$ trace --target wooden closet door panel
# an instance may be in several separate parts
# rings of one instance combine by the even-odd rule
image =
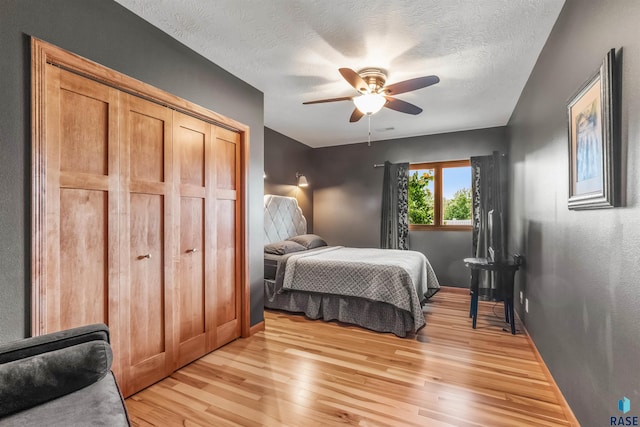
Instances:
[[[174,153],[177,191],[179,200],[176,204],[179,217],[176,239],[179,243],[175,254],[179,267],[177,283],[176,322],[178,346],[177,367],[182,366],[205,354],[216,337],[210,336],[216,332],[211,308],[214,283],[212,258],[215,253],[213,249],[211,195],[212,165],[211,158],[211,125],[193,117],[174,112]]]
[[[240,185],[240,134],[223,128],[215,127],[215,148],[216,218],[216,288],[215,292],[216,308],[216,347],[221,346],[240,336],[241,286],[241,234],[240,213],[237,189]]]
[[[79,189],[60,188],[60,245],[58,254],[60,263],[60,279],[59,304],[67,307],[51,307],[51,314],[59,310],[59,329],[66,329],[80,325],[104,322],[108,322],[109,272],[108,241],[108,194],[104,191],[95,191]]]
[[[130,249],[129,253],[130,277],[128,286],[130,305],[129,315],[130,329],[130,341],[132,345],[130,351],[130,363],[135,366],[165,351],[165,316],[164,301],[165,297],[164,274],[165,253],[162,239],[164,234],[164,197],[160,195],[141,194],[131,193],[129,221],[130,227]]]
[[[113,350],[118,351],[118,197],[118,181],[119,165],[117,140],[119,91],[51,65],[46,65],[46,97],[44,150],[46,158],[45,180],[46,252],[43,256],[45,284],[40,290],[40,324],[34,326],[34,333],[42,334],[97,322],[105,322],[112,330]],[[119,363],[115,360],[113,370],[119,373]]]
[[[142,100],[134,99],[130,111],[128,126],[132,143],[129,147],[130,174],[129,178],[132,183],[146,182],[155,183],[165,183],[166,167],[172,165],[166,165],[165,156],[167,142],[167,138],[171,138],[171,112],[164,107],[156,105],[146,105],[141,108]],[[146,111],[137,111],[142,109]],[[151,109],[156,111],[147,111]]]
[[[123,333],[123,350],[120,355],[123,368],[121,386],[124,395],[129,395],[169,375],[173,370],[174,361],[173,326],[173,293],[174,271],[172,255],[173,239],[173,212],[172,111],[162,106],[130,95],[122,94],[120,112],[121,205],[121,325]]]
[[[235,285],[237,281],[235,267],[236,256],[235,221],[235,200],[217,200],[217,225],[216,294],[217,298],[216,317],[216,324],[220,326],[233,321],[237,318],[237,308],[235,303],[237,297]]]
[[[200,198],[181,197],[180,204],[180,289],[179,297],[180,305],[180,326],[179,330],[180,344],[200,336],[205,333],[205,304],[206,284],[204,273],[203,251],[204,243],[204,200]]]
[[[209,142],[207,136],[208,132],[203,126],[205,122],[197,123],[186,123],[187,121],[191,122],[196,119],[190,120],[184,118],[179,123],[178,131],[180,136],[180,183],[190,185],[201,187],[205,187],[205,154],[206,146]]]
[[[99,175],[108,175],[108,125],[109,106],[108,102],[88,96],[81,92],[83,88],[74,78],[65,78],[60,93],[60,107],[62,129],[64,129],[60,146],[60,171],[66,171]],[[77,83],[73,85],[64,85],[64,83]]]

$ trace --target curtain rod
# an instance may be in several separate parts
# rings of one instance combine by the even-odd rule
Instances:
[[[374,169],[375,168],[384,167],[384,164],[373,164]],[[409,165],[419,164],[424,163],[430,163],[428,162],[410,162]],[[498,154],[502,157],[506,157],[506,153],[500,153]],[[489,154],[488,156],[490,156]],[[465,158],[464,160],[466,160]]]
[[[374,169],[375,168],[384,167],[384,163],[382,164],[373,164]],[[427,162],[410,162],[409,165],[420,164],[425,163],[429,163]]]

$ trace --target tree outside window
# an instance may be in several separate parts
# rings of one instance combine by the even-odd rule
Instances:
[[[433,174],[434,170],[419,170],[410,172],[408,187],[409,213],[409,220],[410,224],[433,224],[434,216]]]
[[[471,169],[469,160],[457,161],[412,164],[410,168],[408,187],[410,229],[415,230],[443,229],[452,230],[470,230],[472,225],[471,178]]]

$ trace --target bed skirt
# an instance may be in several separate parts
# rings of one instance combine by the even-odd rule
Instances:
[[[326,321],[336,320],[342,322],[356,325],[378,332],[392,333],[399,337],[405,337],[409,334],[413,334],[414,322],[411,313],[397,308],[390,304],[354,297],[276,289],[275,280],[264,280],[265,297],[264,308],[297,313],[303,313],[310,319],[322,319]]]

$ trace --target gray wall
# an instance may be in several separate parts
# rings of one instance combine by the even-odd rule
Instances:
[[[246,124],[251,128],[249,203],[248,221],[251,294],[251,324],[263,321],[262,251],[263,139],[263,94],[203,58],[112,1],[98,0],[2,0],[0,16],[0,91],[2,98],[0,111],[0,342],[20,338],[30,334],[30,132],[30,79],[29,34],[37,37]]]
[[[609,425],[609,416],[623,415],[616,411],[618,399],[626,396],[632,400],[630,415],[640,415],[640,317],[637,312],[640,305],[640,187],[640,97],[640,40],[638,26],[640,19],[640,4],[637,0],[599,1],[568,0],[524,90],[509,123],[512,183],[511,188],[511,249],[521,250],[527,257],[526,269],[517,275],[519,285],[529,299],[529,314],[519,311],[532,337],[565,397],[583,426]],[[626,207],[591,211],[569,211],[567,207],[568,189],[568,158],[566,102],[598,68],[609,49],[623,47],[622,72],[622,137],[624,158]]]
[[[267,175],[264,182],[264,193],[292,197],[296,198],[307,221],[307,229],[309,233],[313,232],[313,204],[314,174],[310,167],[313,149],[308,146],[275,131],[269,128],[264,129],[264,169]],[[306,176],[310,185],[305,188],[297,186],[296,172],[300,172]]]
[[[505,152],[507,147],[505,129],[501,127],[470,131],[373,142],[370,148],[365,143],[313,149],[314,183],[314,230],[331,244],[358,247],[379,247],[380,235],[380,217],[383,168],[373,168],[373,164],[380,164],[387,160],[394,162],[422,162],[467,159],[473,156],[491,154],[494,150]],[[467,287],[469,282],[469,274],[461,259],[471,256],[471,231],[411,231],[409,237],[410,249],[422,252],[428,257],[441,283],[448,286]]]

